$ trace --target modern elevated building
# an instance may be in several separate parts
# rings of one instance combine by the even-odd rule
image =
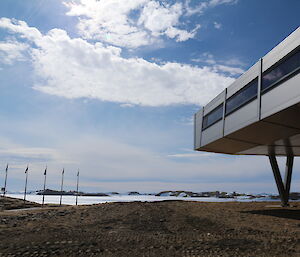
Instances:
[[[300,156],[300,27],[262,58],[232,84],[196,113],[194,119],[194,150],[236,155],[264,155],[269,157],[270,162],[283,206],[288,205],[289,196],[293,165],[294,156]],[[276,156],[287,156],[284,181],[281,177],[277,162]]]

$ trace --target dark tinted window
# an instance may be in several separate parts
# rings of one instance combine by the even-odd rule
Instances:
[[[205,116],[204,115],[203,122],[203,129],[205,129],[215,123],[221,119],[222,119],[223,115],[223,103],[216,108]]]
[[[229,98],[226,102],[226,114],[228,114],[232,112],[240,107],[246,103],[252,100],[257,96],[258,78],[257,78],[251,82],[243,88],[238,92]]]
[[[300,68],[300,52],[299,49],[296,53],[289,57],[274,68],[270,70],[265,72],[262,77],[262,90],[264,90],[270,87],[287,75],[293,72],[299,68]]]

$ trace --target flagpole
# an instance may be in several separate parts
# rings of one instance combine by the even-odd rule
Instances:
[[[78,194],[79,180],[79,170],[78,168],[77,178],[77,182],[76,195],[76,207],[78,203]]]
[[[62,175],[61,188],[60,202],[60,207],[62,203],[63,186],[64,173],[64,169],[63,168]]]
[[[42,203],[42,207],[44,207],[44,199],[45,193],[46,181],[47,167],[47,165],[44,172],[44,183],[43,194]]]
[[[6,192],[7,179],[8,169],[8,165],[7,163],[6,170],[5,181],[4,185],[4,189],[3,196],[5,196]]]
[[[24,196],[24,203],[25,205],[26,198],[27,186],[28,172],[28,164],[27,167],[25,171],[26,175],[25,185]]]

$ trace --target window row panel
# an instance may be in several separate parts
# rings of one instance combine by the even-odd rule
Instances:
[[[300,50],[298,50],[298,51],[286,59],[274,68],[272,68],[263,73],[262,78],[262,89],[263,91],[271,87],[277,83],[279,81],[300,68]]]
[[[300,48],[296,52],[273,68],[266,71],[262,74],[262,80],[261,91],[263,92],[270,88],[286,77],[295,72],[300,70]],[[225,115],[228,115],[232,113],[257,97],[258,85],[258,78],[256,78],[249,83],[239,91],[232,96],[226,100],[225,107]],[[218,121],[222,119],[223,115],[223,104],[221,104],[212,111],[203,117],[203,121],[202,128],[204,130],[214,124]]]
[[[222,119],[223,115],[223,103],[217,107],[212,111],[206,115],[204,116],[203,121],[203,130],[207,128],[212,125],[218,121]]]
[[[235,94],[228,99],[226,101],[226,115],[227,115],[233,112],[245,104],[257,97],[258,83],[258,78],[256,78]]]

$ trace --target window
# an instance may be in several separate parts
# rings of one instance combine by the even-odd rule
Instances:
[[[203,127],[202,125],[203,130],[214,124],[218,121],[222,119],[223,115],[223,104],[221,104],[212,111],[211,112],[204,116],[203,121]]]
[[[300,52],[298,49],[298,51],[286,59],[274,68],[270,69],[270,70],[263,73],[262,78],[262,89],[263,91],[271,87],[297,70],[299,70],[300,66]]]
[[[257,97],[258,78],[255,79],[249,83],[239,91],[232,96],[228,99],[226,101],[226,115],[227,115],[233,112],[245,104]]]

